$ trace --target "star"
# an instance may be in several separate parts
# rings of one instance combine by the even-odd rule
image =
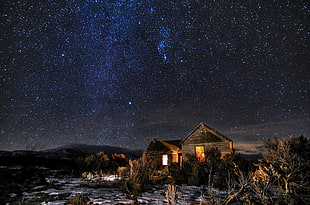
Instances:
[[[1,10],[0,31],[0,70],[1,97],[0,116],[0,149],[45,149],[71,143],[100,144],[116,145],[134,149],[144,149],[151,139],[181,139],[198,123],[203,122],[236,141],[248,141],[255,142],[275,136],[309,136],[309,51],[308,46],[309,32],[309,3],[303,0],[297,2],[277,1],[253,2],[193,1],[185,2],[176,0],[157,2],[137,0],[129,1],[66,1],[52,2],[47,0],[28,2],[4,0]]]

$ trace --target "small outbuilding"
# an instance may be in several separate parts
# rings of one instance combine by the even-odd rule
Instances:
[[[171,165],[171,163],[180,163],[182,160],[182,151],[180,145],[181,141],[183,140],[180,140],[160,141],[153,139],[149,146],[144,154],[144,156],[148,159],[153,159],[156,163],[157,164],[161,164],[165,166],[167,165]]]
[[[222,156],[229,153],[233,152],[233,141],[227,137],[221,134],[215,130],[209,127],[205,123],[201,123],[182,140],[159,141],[155,139],[151,142],[144,154],[145,158],[152,159],[157,163],[165,166],[170,165],[173,163],[176,163],[182,166],[182,162],[190,159],[189,155],[190,156],[195,156],[198,161],[202,162],[206,160],[206,150],[214,147],[218,148],[222,155]]]

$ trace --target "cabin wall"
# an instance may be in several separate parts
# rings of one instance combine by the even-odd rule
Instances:
[[[182,152],[183,150],[182,158],[183,156],[183,161],[187,161],[189,156],[195,156],[195,147],[198,146],[204,146],[205,151],[213,147],[217,147],[222,154],[222,156],[228,153],[231,153],[230,144],[229,140],[224,142],[220,142],[208,143],[203,143],[187,144],[187,143],[182,146]]]
[[[162,165],[162,154],[155,154],[145,153],[145,155],[144,155],[146,159],[147,160],[151,160],[158,166]]]
[[[171,154],[165,153],[155,153],[157,154],[151,153],[153,154],[149,153],[145,153],[144,156],[147,160],[152,160],[156,165],[160,167],[161,166],[163,166],[163,155],[167,155],[168,157],[168,163],[169,167],[172,163],[179,163],[180,159],[180,157],[178,153]]]
[[[222,142],[222,140],[218,137],[217,137],[215,133],[209,132],[206,129],[202,128],[198,130],[197,130],[186,140],[186,144],[191,144],[204,143],[208,142],[209,143],[218,142]]]
[[[171,144],[167,141],[158,141],[152,142],[148,149],[151,158],[155,159],[158,165],[163,165],[163,154],[167,154],[168,161],[165,160],[166,164],[170,165],[175,164],[179,164],[181,168],[183,161],[187,161],[190,157],[194,156],[198,161],[205,161],[206,157],[206,153],[210,148],[214,147],[218,148],[223,157],[226,154],[233,152],[233,142],[228,138],[224,136],[212,129],[202,123],[200,123],[182,142],[181,140],[176,144],[175,142]],[[181,151],[180,148],[180,144],[181,142]]]
[[[208,136],[201,134],[201,135],[199,134],[197,135],[195,135],[188,139],[187,142],[189,144],[205,143],[206,142],[221,142],[221,140],[217,138],[218,139],[214,138],[216,139],[212,139],[212,136],[208,135],[210,136]]]

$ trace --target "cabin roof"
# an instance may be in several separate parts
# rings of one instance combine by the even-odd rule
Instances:
[[[180,142],[181,144],[182,140],[175,140],[163,141],[159,141],[154,139],[150,144],[147,149],[147,152],[150,153],[162,153],[177,152],[181,152]]]
[[[200,123],[195,127],[192,132],[190,132],[180,144],[182,145],[192,137],[194,133],[196,133],[199,129],[203,129],[207,132],[199,135],[205,136],[204,137],[205,140],[206,138],[207,142],[215,142],[228,141],[232,141],[232,140],[218,132],[216,130],[209,127],[205,124],[204,123]]]

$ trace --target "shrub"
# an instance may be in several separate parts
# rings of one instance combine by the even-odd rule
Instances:
[[[150,172],[147,161],[143,158],[140,158],[136,160],[129,160],[129,180],[125,182],[123,188],[126,193],[128,198],[136,200],[138,194],[145,190],[145,189],[149,183],[150,173]]]
[[[119,166],[120,167],[128,166],[128,162],[127,157],[123,154],[118,154],[114,153],[116,154],[112,154],[111,159],[111,163],[112,167],[116,170]]]
[[[87,205],[90,200],[89,198],[81,194],[79,194],[71,198],[65,202],[65,205]]]
[[[176,205],[177,203],[177,189],[176,185],[170,184],[168,184],[167,190],[165,192],[166,197],[167,201],[167,205]]]
[[[119,166],[120,167],[124,167],[128,166],[128,161],[127,157],[123,154],[112,154],[110,158],[108,155],[103,152],[98,153],[85,158],[83,162],[83,166],[82,170],[85,171],[95,173],[113,173],[117,172]]]
[[[129,173],[129,167],[118,167],[117,170],[117,175],[121,177],[124,177],[128,175]]]
[[[99,153],[92,155],[86,158],[85,157],[84,164],[84,169],[87,171],[96,171],[103,170],[109,167],[110,163],[110,159],[109,159],[108,155],[103,152],[99,152]]]
[[[291,137],[284,140],[280,140],[276,138],[269,140],[265,141],[265,146],[269,152],[264,154],[263,157],[264,159],[259,162],[256,166],[258,167],[254,174],[253,180],[257,183],[267,186],[271,184],[277,186],[279,191],[283,194],[283,203],[306,203],[305,198],[303,195],[309,192],[309,179],[310,175],[309,166],[310,166],[309,159],[310,148],[309,141],[302,136],[297,138]]]
[[[185,173],[188,177],[188,184],[193,185],[205,185],[212,186],[216,184],[219,178],[219,173],[224,170],[220,170],[220,168],[224,166],[222,166],[221,153],[217,148],[212,147],[212,148],[206,150],[206,160],[203,162],[199,162],[196,158],[195,156],[187,156],[188,160],[188,161],[184,163],[184,167]]]

